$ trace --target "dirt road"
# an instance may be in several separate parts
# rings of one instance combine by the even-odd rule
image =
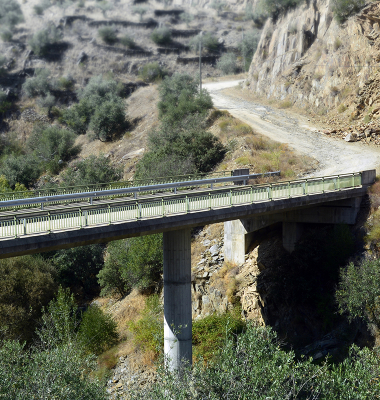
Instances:
[[[337,139],[333,139],[318,132],[304,117],[291,115],[285,111],[269,107],[232,95],[226,89],[237,85],[240,81],[211,82],[203,85],[211,94],[215,107],[228,111],[237,118],[248,124],[257,132],[281,143],[286,143],[295,150],[313,157],[319,162],[319,169],[311,175],[316,176],[323,176],[364,170],[376,168],[378,173],[380,172],[380,149],[360,143],[350,143]]]

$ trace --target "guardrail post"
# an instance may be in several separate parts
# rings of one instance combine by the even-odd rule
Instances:
[[[303,182],[302,185],[303,191],[303,195],[306,195],[306,182]]]
[[[211,194],[209,191],[208,195],[209,199],[209,209],[211,210],[212,209],[211,204]]]
[[[165,209],[164,200],[162,197],[161,201],[162,205],[162,215],[164,218],[165,214]]]
[[[334,190],[338,189],[337,188],[337,181],[335,177],[333,181],[334,183]]]
[[[83,209],[79,208],[79,216],[80,224],[79,225],[81,230],[82,228],[82,210]]]
[[[19,237],[17,235],[17,218],[18,217],[14,216],[14,232],[15,238]]]
[[[188,213],[190,211],[189,206],[189,200],[187,194],[186,197],[186,213]]]
[[[232,191],[230,188],[229,194],[230,202],[230,206],[232,206]]]
[[[290,181],[288,181],[288,198],[292,197],[291,196],[290,187]]]
[[[325,192],[324,187],[324,177],[322,177],[322,193],[324,193]]]
[[[41,210],[44,210],[44,205],[41,201]]]
[[[109,224],[111,224],[111,208],[110,204],[108,204],[108,208],[109,218]]]
[[[354,173],[352,175],[352,187],[354,187],[355,186]]]
[[[85,226],[88,226],[88,211],[86,211],[84,212],[85,222]]]
[[[23,221],[24,235],[28,234],[27,233],[26,224],[26,218],[24,218]]]
[[[250,191],[250,195],[251,203],[253,203],[253,188],[251,185]]]
[[[338,175],[338,191],[340,191],[341,190],[340,185],[340,175]]]
[[[268,199],[271,200],[273,198],[272,185],[271,183],[268,188]]]
[[[51,231],[51,214],[49,210],[48,215],[48,232],[50,235]]]
[[[305,195],[308,194],[308,181],[306,178],[305,185]]]

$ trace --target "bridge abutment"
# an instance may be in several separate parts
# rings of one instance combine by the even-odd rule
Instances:
[[[163,236],[164,258],[164,354],[169,367],[172,370],[179,369],[183,363],[192,363],[192,327],[191,294],[191,238],[190,229],[184,229],[182,230],[164,232]]]

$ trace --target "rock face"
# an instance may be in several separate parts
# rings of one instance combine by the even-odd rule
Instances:
[[[379,53],[378,15],[380,10],[378,2],[366,6],[359,15],[349,18],[345,24],[340,25],[335,21],[332,10],[332,0],[315,0],[304,4],[274,21],[270,19],[265,24],[259,44],[251,64],[248,76],[249,89],[258,94],[282,100],[286,99],[302,107],[312,107],[322,113],[343,103],[348,96],[354,96],[369,85],[369,78],[374,72],[372,66],[377,60]],[[371,101],[377,106],[377,94],[374,90],[368,89],[376,95]]]

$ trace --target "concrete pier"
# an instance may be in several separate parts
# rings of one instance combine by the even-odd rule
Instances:
[[[165,232],[163,237],[164,255],[164,352],[166,360],[170,369],[174,370],[180,368],[183,363],[192,363],[192,324],[191,301],[191,240],[190,229],[184,229],[175,231]]]

